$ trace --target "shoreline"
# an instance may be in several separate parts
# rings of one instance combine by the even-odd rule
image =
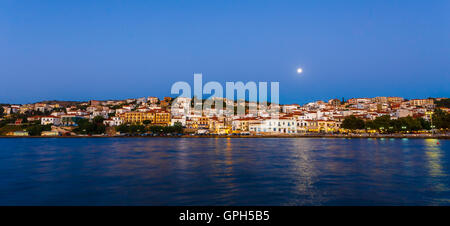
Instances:
[[[171,136],[0,136],[0,138],[348,138],[371,139],[380,139],[384,138],[395,139],[402,139],[406,138],[417,139],[450,139],[450,135],[393,135],[358,135],[353,135],[262,135],[236,135],[232,136],[224,135],[193,135]]]

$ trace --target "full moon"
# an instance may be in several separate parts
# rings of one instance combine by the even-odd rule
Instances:
[[[297,70],[297,74],[301,74],[303,71],[303,69],[302,68],[298,68]]]

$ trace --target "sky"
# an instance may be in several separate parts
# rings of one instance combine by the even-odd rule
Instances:
[[[45,100],[100,100],[134,98],[148,96],[169,96],[172,84],[178,81],[193,83],[193,73],[203,73],[203,82],[218,81],[225,87],[225,82],[280,82],[280,102],[284,104],[296,103],[303,104],[310,101],[358,97],[399,96],[409,98],[450,97],[450,0],[436,1],[282,1],[248,0],[206,1],[195,0],[183,1],[56,1],[41,0],[20,1],[2,0],[0,4],[0,103],[17,103],[22,104]],[[296,74],[298,66],[304,70],[302,74]]]

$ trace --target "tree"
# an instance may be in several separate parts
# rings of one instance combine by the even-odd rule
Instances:
[[[28,131],[29,135],[33,136],[37,136],[41,135],[41,132],[44,131],[49,131],[51,130],[51,126],[49,125],[45,125],[35,124],[26,128],[25,130]]]
[[[449,129],[450,127],[450,114],[438,108],[437,108],[432,116],[433,126],[434,124],[436,128],[441,129]]]
[[[389,116],[381,116],[374,120],[370,120],[366,122],[366,128],[376,129],[377,130],[381,130],[388,133],[403,131],[416,131],[420,130],[425,129],[429,130],[431,127],[429,122],[422,118],[414,118],[410,116],[397,119],[391,120]]]
[[[390,125],[390,116],[388,115],[382,115],[384,116],[377,117],[377,118],[373,120],[372,128],[375,129],[379,129],[383,128],[384,129],[388,129]]]
[[[144,120],[143,123],[144,125],[148,125],[152,122],[149,120]]]
[[[1,105],[0,107],[0,117],[2,117],[4,113],[4,109]]]
[[[343,122],[341,126],[342,128],[347,129],[355,130],[356,129],[364,129],[365,125],[365,124],[364,120],[358,118],[352,115],[347,117],[346,117]]]
[[[412,116],[408,116],[407,118],[406,116],[406,120],[409,128],[413,131],[417,131],[422,129],[422,126],[419,120],[411,117]]]
[[[134,125],[136,124],[132,125],[129,128],[129,132],[134,134],[135,133],[145,133],[146,131],[145,126],[141,125]]]
[[[86,110],[87,109],[87,105],[78,104],[76,107],[78,108],[76,109],[82,110]]]
[[[438,101],[435,101],[436,107],[441,107],[450,108],[450,98],[444,98],[446,99],[442,99]]]
[[[9,123],[7,121],[3,120],[1,120],[0,123],[0,128],[1,128],[7,125]]]
[[[103,123],[104,119],[102,116],[95,116],[93,119],[93,123],[99,124],[97,123]]]
[[[174,127],[173,125],[174,131],[174,132],[178,133],[182,133],[183,132],[183,128],[181,122],[175,122]]]
[[[155,126],[150,126],[149,131],[155,134],[159,134],[159,133],[163,132],[163,130],[162,126],[158,126],[154,125]]]
[[[122,133],[129,133],[130,129],[129,131],[129,126],[125,124],[123,124],[118,126],[117,126],[116,130]]]
[[[97,118],[98,116],[94,118],[93,122],[91,122],[87,119],[80,119],[76,120],[76,122],[78,125],[78,126],[75,130],[74,128],[74,132],[81,134],[101,134],[105,133],[106,129],[106,126],[101,122],[103,117],[99,116],[102,118]]]
[[[422,129],[429,130],[431,129],[431,123],[428,121],[422,118],[418,118],[417,120],[418,120],[420,124]]]

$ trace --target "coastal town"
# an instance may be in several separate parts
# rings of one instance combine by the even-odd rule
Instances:
[[[276,118],[266,112],[274,106],[269,104],[264,110],[260,103],[244,101],[221,99],[227,106],[218,114],[217,108],[202,108],[198,111],[194,110],[195,103],[194,98],[177,98],[177,104],[173,106],[174,98],[166,97],[160,99],[156,97],[144,97],[122,100],[92,100],[84,102],[68,101],[46,101],[30,104],[17,105],[13,104],[1,104],[0,109],[0,136],[175,136],[196,135],[200,136],[211,135],[237,136],[241,135],[250,136],[287,136],[325,134],[439,134],[448,135],[450,117],[449,98],[406,99],[401,97],[384,97],[341,99],[320,100],[302,105],[296,104],[277,105]],[[245,104],[245,114],[228,114],[227,109],[238,107]]]

